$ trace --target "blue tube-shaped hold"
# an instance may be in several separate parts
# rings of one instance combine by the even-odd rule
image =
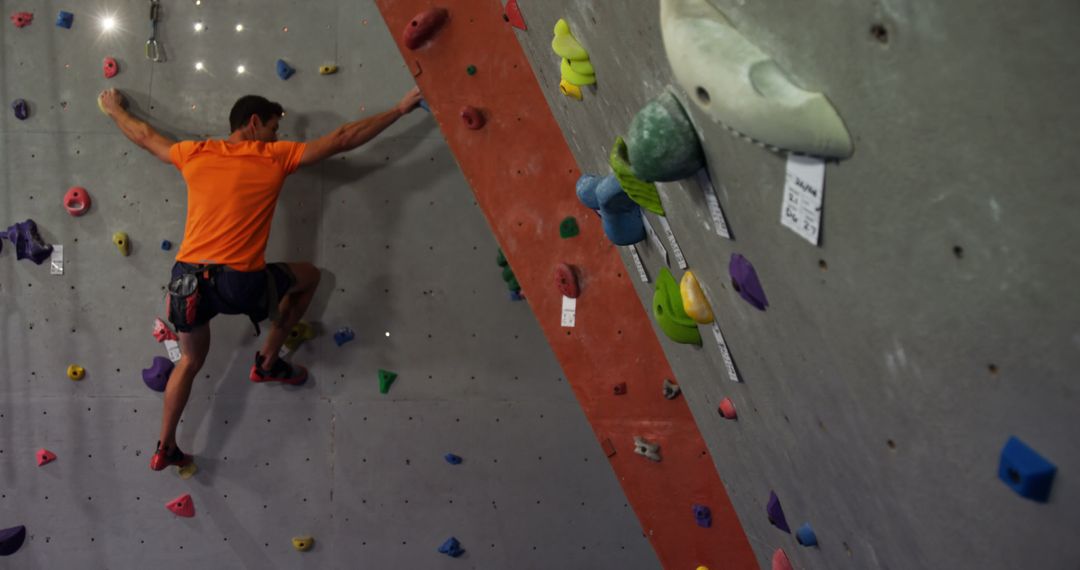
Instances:
[[[807,522],[802,525],[796,532],[796,538],[799,544],[806,547],[817,546],[818,542],[815,534],[810,524]]]
[[[999,464],[998,475],[1001,480],[1018,494],[1024,497],[1037,502],[1047,502],[1057,467],[1044,458],[1016,437],[1012,435],[1002,450]]]
[[[448,453],[443,457],[447,462],[453,465],[457,465],[462,463],[463,459],[459,456],[452,453]]]

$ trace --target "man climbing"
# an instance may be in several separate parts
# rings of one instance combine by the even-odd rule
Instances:
[[[277,141],[277,130],[284,111],[280,105],[253,94],[239,98],[229,116],[231,135],[223,140],[173,142],[127,111],[124,96],[114,88],[100,93],[98,104],[129,140],[180,171],[188,187],[188,203],[184,238],[176,259],[169,288],[169,318],[177,329],[182,356],[171,375],[166,388],[160,438],[149,467],[154,470],[191,464],[192,458],[178,449],[174,435],[195,377],[203,365],[211,344],[209,321],[217,314],[246,314],[256,324],[270,315],[273,323],[251,369],[249,378],[254,382],[274,381],[297,385],[307,381],[307,370],[277,357],[288,333],[300,320],[312,300],[321,277],[319,269],[309,262],[266,264],[264,256],[276,203],[285,178],[300,168],[363,145],[420,104],[419,89],[414,87],[391,110],[340,126],[331,133],[309,142]]]

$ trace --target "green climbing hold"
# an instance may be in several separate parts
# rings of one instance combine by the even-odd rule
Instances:
[[[508,262],[505,257],[504,253],[499,248],[496,261],[499,266],[506,267],[508,266]]]
[[[578,224],[576,220],[573,216],[569,216],[560,222],[559,230],[560,236],[565,239],[577,236],[580,232]]]
[[[678,284],[668,269],[664,267],[660,271],[656,281],[656,288],[653,299],[653,313],[659,326],[666,336],[679,343],[701,345],[702,341],[696,322],[686,313],[682,303],[682,299]]]
[[[576,60],[588,60],[589,57],[587,52],[574,37],[571,32],[568,23],[563,19],[559,19],[554,28],[554,37],[551,44],[554,52],[565,59]]]
[[[512,269],[508,266],[504,266],[502,273],[502,279],[506,282],[508,282],[515,277]]]
[[[506,281],[509,290],[514,292],[518,292],[521,290],[521,286],[515,276],[511,275],[510,279]]]
[[[590,60],[566,60],[571,70],[578,74],[589,76],[595,76],[595,70]]]
[[[398,375],[394,372],[380,369],[378,370],[379,388],[380,393],[384,394],[388,393],[391,385]]]
[[[466,69],[467,74],[471,76],[471,75],[475,75],[477,71],[477,69],[475,65],[469,65]]]
[[[642,179],[648,181],[674,181],[692,176],[705,165],[704,155],[696,131],[685,111],[675,96],[670,91],[666,91],[645,105],[635,116],[629,126],[627,140],[629,161],[635,173]]]
[[[642,207],[659,215],[665,215],[665,211],[661,202],[657,188],[652,182],[646,182],[637,177],[629,161],[627,146],[622,137],[617,137],[609,157],[609,163],[621,187],[632,200]]]
[[[595,75],[591,74],[585,74],[575,71],[571,65],[570,60],[563,58],[561,62],[560,72],[563,79],[574,85],[581,86],[591,85],[596,83]]]

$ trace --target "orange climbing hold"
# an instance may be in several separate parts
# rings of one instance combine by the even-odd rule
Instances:
[[[443,8],[432,8],[415,16],[406,26],[402,35],[402,41],[408,49],[415,50],[432,38],[441,28],[448,18],[449,12]]]

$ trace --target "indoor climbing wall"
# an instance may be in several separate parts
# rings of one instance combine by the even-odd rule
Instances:
[[[854,154],[826,163],[818,245],[781,224],[788,174],[786,153],[767,150],[725,130],[706,110],[729,111],[721,120],[767,131],[775,116],[752,117],[753,107],[679,85],[664,50],[658,3],[519,1],[528,30],[516,33],[582,172],[607,175],[615,136],[628,136],[634,115],[671,85],[699,135],[730,239],[720,235],[704,182],[699,177],[658,185],[671,237],[657,214],[646,213],[668,258],[650,238],[635,246],[650,280],[642,283],[629,248],[619,248],[645,308],[650,314],[658,272],[666,266],[680,279],[679,255],[696,275],[714,311],[739,379],[733,383],[710,324],[699,326],[702,347],[673,342],[655,329],[761,565],[766,568],[780,547],[797,568],[1074,568],[1080,561],[1080,547],[1070,538],[1080,519],[1072,475],[1080,465],[1075,426],[1079,302],[1073,291],[1080,264],[1072,252],[1080,243],[1072,155],[1080,140],[1074,128],[1080,109],[1072,100],[1080,60],[1068,22],[1079,14],[1071,2],[1043,3],[1019,29],[1005,13],[988,13],[976,2],[768,3],[712,0],[744,40],[775,60],[797,87],[825,93],[850,132]],[[1003,450],[1013,435],[1058,468],[1047,502],[1029,501],[1003,482],[1028,477],[1022,469],[998,471]],[[553,28],[561,17],[587,52],[597,84],[583,87],[581,101],[560,94],[560,56],[552,51]],[[736,292],[729,266],[733,253],[743,255],[755,268],[769,305],[761,311]],[[745,53],[730,49],[704,64],[717,82],[749,85],[747,75],[727,75]],[[775,493],[791,533],[778,529],[766,515],[771,492]],[[819,545],[801,547],[794,534],[807,522]],[[785,95],[783,86],[761,82],[760,97]],[[727,397],[738,418],[730,422],[717,409]]]
[[[45,243],[62,245],[63,260],[19,260],[10,240],[0,249],[0,529],[26,525],[22,549],[0,558],[0,568],[259,568],[658,568],[657,561],[526,302],[512,300],[496,263],[499,249],[431,115],[419,109],[366,147],[293,175],[286,184],[274,223],[268,259],[314,260],[324,277],[308,319],[317,335],[298,347],[292,360],[310,367],[313,379],[300,388],[252,384],[246,377],[259,342],[244,317],[215,318],[211,356],[195,384],[178,443],[195,456],[199,471],[190,479],[148,469],[159,427],[161,395],[145,386],[141,372],[168,351],[150,335],[154,319],[163,315],[163,286],[183,232],[185,192],[179,173],[128,142],[94,104],[99,90],[121,88],[135,113],[172,138],[225,137],[228,111],[237,97],[256,92],[284,104],[281,138],[302,141],[328,132],[342,122],[389,108],[414,82],[372,2],[261,2],[258,9],[214,0],[162,3],[155,35],[164,61],[148,60],[149,4],[143,0],[99,3],[1,0],[0,98],[5,102],[0,125],[0,230],[32,218]],[[64,194],[75,185],[90,193],[90,209],[77,218],[64,211]],[[182,519],[166,509],[166,503],[189,494],[196,516]],[[464,555],[454,559],[437,551],[452,536]],[[398,374],[386,394],[379,393],[379,369]],[[130,248],[127,257],[112,243],[114,232],[126,232]],[[21,28],[7,18],[17,12],[33,13],[33,22]],[[275,73],[279,58],[297,71],[285,81]],[[347,326],[356,338],[339,346],[332,335]],[[314,537],[310,551],[296,551],[293,537]],[[106,80],[102,65],[114,57],[120,73]],[[24,121],[8,105],[19,99],[28,103]],[[57,458],[38,467],[39,449],[51,451]],[[59,11],[72,12],[70,27],[56,25]],[[81,380],[68,379],[69,365],[83,367]],[[319,75],[326,65],[337,65],[337,74]],[[10,542],[0,531],[0,555]]]

